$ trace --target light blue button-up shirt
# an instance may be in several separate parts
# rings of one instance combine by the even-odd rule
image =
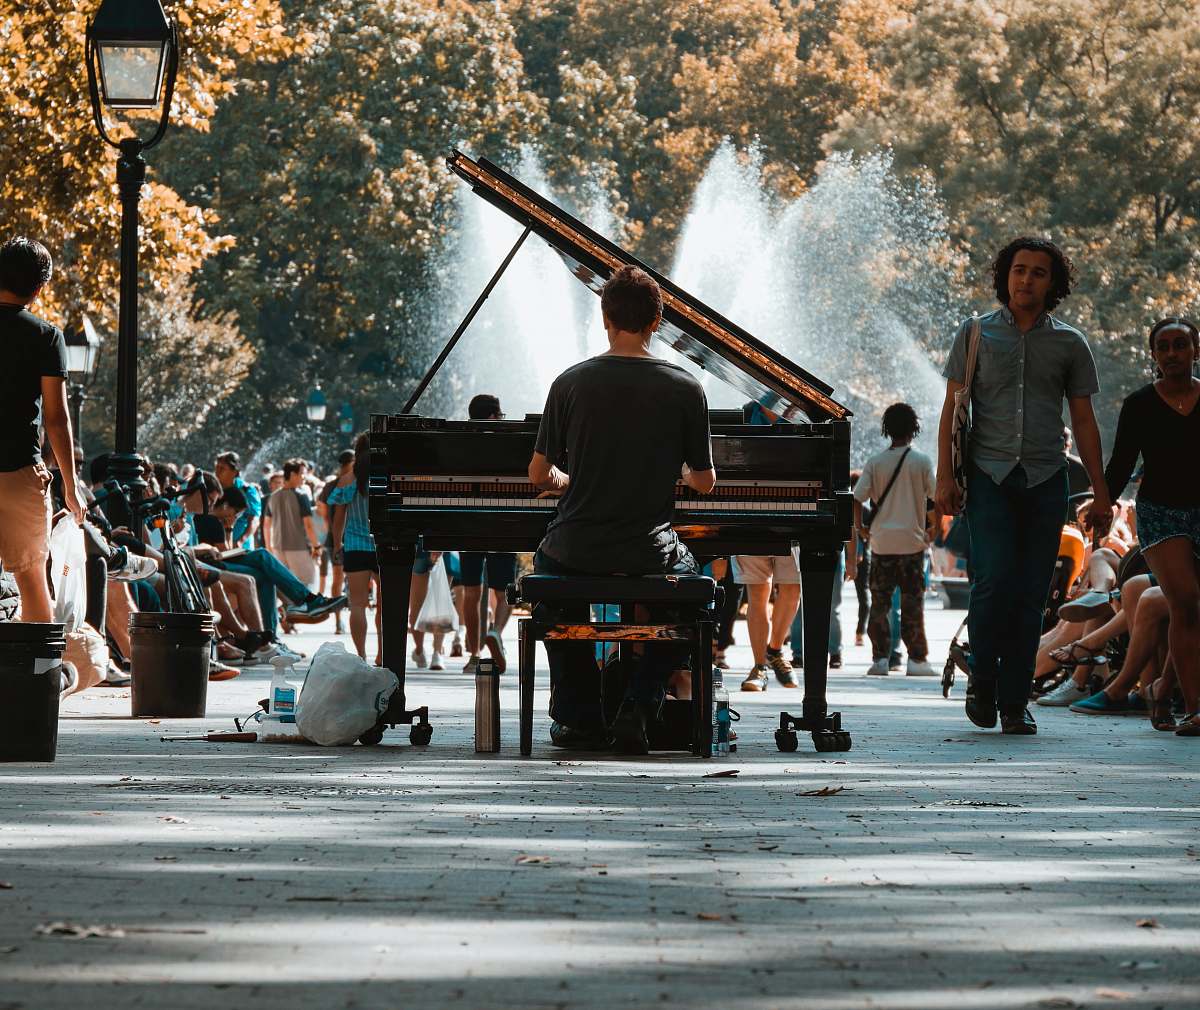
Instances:
[[[1051,478],[1065,466],[1063,399],[1090,396],[1100,391],[1096,367],[1088,342],[1079,330],[1045,312],[1030,331],[1022,334],[1007,306],[980,317],[981,342],[972,389],[969,458],[999,485],[1018,465],[1024,468],[1028,486],[1035,486]],[[968,319],[960,325],[942,376],[955,382],[964,383],[967,344],[972,322]]]

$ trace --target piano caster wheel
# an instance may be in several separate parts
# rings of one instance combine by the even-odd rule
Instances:
[[[433,729],[431,725],[427,723],[416,723],[411,726],[409,735],[410,743],[415,746],[426,746],[430,743],[433,733]]]
[[[373,746],[381,743],[384,735],[384,728],[380,725],[376,725],[362,734],[359,738],[359,742],[365,746]]]
[[[822,731],[813,732],[812,737],[815,748],[817,752],[833,752],[839,749],[836,745],[837,732],[824,730]]]
[[[797,751],[798,747],[798,737],[795,731],[781,730],[775,730],[775,739],[777,747],[779,751],[789,753]]]
[[[844,730],[835,732],[836,742],[835,750],[841,752],[847,752],[851,750],[852,743],[850,733]]]

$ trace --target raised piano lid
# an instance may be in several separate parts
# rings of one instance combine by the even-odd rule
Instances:
[[[813,421],[850,418],[851,410],[831,397],[833,387],[796,365],[647,266],[487,160],[476,162],[457,150],[446,160],[450,169],[470,184],[475,192],[545,240],[558,252],[574,275],[597,294],[613,271],[629,263],[643,268],[661,284],[664,306],[663,321],[656,335],[699,366],[776,413],[791,420],[800,411]]]

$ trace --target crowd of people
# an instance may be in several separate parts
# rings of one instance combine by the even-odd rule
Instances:
[[[854,642],[870,641],[872,677],[898,671],[904,642],[908,676],[935,676],[922,615],[932,569],[969,578],[966,714],[976,725],[1022,736],[1038,732],[1028,703],[1099,715],[1146,713],[1155,729],[1200,736],[1200,476],[1190,455],[1200,427],[1200,332],[1186,318],[1166,317],[1150,328],[1148,345],[1155,380],[1125,399],[1107,469],[1091,399],[1100,386],[1085,335],[1050,313],[1071,291],[1073,264],[1052,241],[1022,237],[997,254],[992,272],[999,309],[963,322],[950,349],[935,460],[912,445],[922,428],[914,408],[899,402],[884,410],[879,431],[888,444],[853,475],[853,536],[836,563],[828,657],[831,668],[842,666],[841,580],[855,583],[859,607]],[[290,652],[277,633],[294,623],[341,619],[346,607],[355,649],[365,660],[369,603],[381,591],[367,505],[366,435],[323,478],[310,462],[294,458],[247,481],[236,452],[219,453],[210,469],[157,461],[142,467],[143,497],[166,501],[167,522],[147,531],[109,469],[119,462],[105,454],[85,462],[75,447],[64,396],[65,354],[61,333],[29,310],[53,273],[49,252],[28,238],[0,246],[0,329],[9,366],[0,379],[0,563],[15,582],[23,621],[49,621],[54,609],[45,572],[50,517],[83,525],[89,557],[104,563],[88,587],[88,623],[112,656],[69,687],[128,682],[130,614],[164,608],[164,551],[189,554],[217,623],[213,678],[235,677],[238,666]],[[700,569],[666,522],[679,478],[702,495],[715,487],[704,391],[687,373],[648,354],[663,308],[656,282],[638,269],[625,267],[606,283],[601,303],[611,350],[563,373],[551,389],[528,473],[533,485],[562,499],[532,566],[543,573],[691,573]],[[519,571],[516,554],[418,554],[412,576],[409,622],[414,666],[436,670],[458,657],[468,673],[486,650],[502,670],[508,606],[502,592]],[[718,559],[706,571],[728,586],[713,655],[723,669],[741,604],[753,660],[740,689],[795,688],[803,662],[804,612],[798,563],[788,555]],[[642,751],[647,723],[668,690],[685,696],[688,680],[661,670],[631,677],[629,693],[611,725],[578,690],[570,670],[591,653],[551,646],[553,742],[570,747],[617,741],[619,749]],[[448,581],[460,631],[435,630],[428,653],[420,616],[432,577]],[[654,403],[656,440],[638,439],[647,418],[609,409],[616,402]],[[503,418],[498,398],[482,393],[469,404],[472,420]],[[789,424],[757,402],[744,409],[749,424]],[[1133,480],[1137,502],[1121,497]]]

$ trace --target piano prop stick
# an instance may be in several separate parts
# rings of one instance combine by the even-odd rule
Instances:
[[[801,716],[783,713],[776,741],[781,750],[795,750],[797,730],[811,733],[817,750],[849,750],[850,738],[826,703],[829,620],[837,554],[851,535],[852,514],[849,475],[850,410],[832,397],[833,387],[792,362],[496,166],[455,152],[447,165],[479,194],[526,229],[411,397],[404,413],[371,417],[369,512],[379,553],[384,661],[401,683],[388,710],[363,742],[379,742],[386,727],[413,723],[412,742],[427,743],[432,732],[426,709],[407,709],[405,672],[410,578],[418,546],[426,550],[530,552],[536,549],[558,504],[530,484],[526,473],[541,417],[532,414],[522,420],[458,421],[423,416],[410,412],[529,233],[536,234],[559,254],[570,272],[596,294],[613,271],[625,265],[639,265],[659,282],[664,302],[663,321],[655,337],[791,424],[747,425],[740,410],[711,410],[712,448],[720,483],[710,495],[700,495],[680,482],[676,489],[675,528],[700,562],[736,554],[797,556],[801,573],[804,603],[804,696]]]

